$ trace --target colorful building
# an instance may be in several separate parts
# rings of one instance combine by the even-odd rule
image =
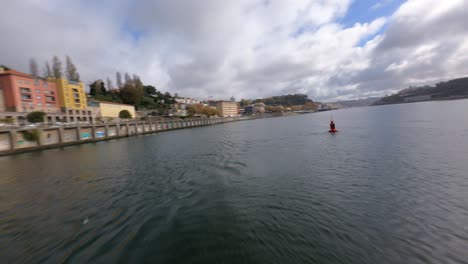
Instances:
[[[96,117],[113,118],[118,118],[119,116],[120,111],[125,110],[129,111],[129,112],[134,119],[136,115],[135,106],[126,104],[122,104],[113,102],[99,101],[90,101],[88,104],[89,108],[94,110]]]
[[[60,113],[60,105],[58,99],[58,93],[56,85],[54,81],[49,80],[13,70],[6,70],[0,66],[0,111],[9,112],[25,112],[42,111],[48,113]]]
[[[57,86],[57,87],[61,109],[65,111],[68,110],[85,110],[87,107],[87,100],[83,82],[78,82],[72,81],[62,78],[49,78],[49,80],[54,80]]]

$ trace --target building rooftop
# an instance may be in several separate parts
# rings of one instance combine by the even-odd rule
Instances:
[[[103,103],[108,104],[121,105],[130,106],[134,107],[134,105],[120,103],[107,101],[93,100],[92,100],[87,103]]]
[[[10,69],[11,70],[8,70],[0,71],[0,76],[11,75],[19,76],[23,77],[39,79],[48,81],[52,81],[48,79],[39,76],[35,76],[25,73]]]
[[[0,72],[0,76],[3,75],[13,75],[25,77],[32,78],[41,78],[39,77],[35,77],[31,75],[14,70],[5,70],[7,71]]]

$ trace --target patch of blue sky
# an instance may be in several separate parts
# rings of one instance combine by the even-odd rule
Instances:
[[[144,34],[142,30],[139,30],[131,26],[130,26],[128,22],[124,22],[121,27],[121,30],[123,34],[131,37],[131,38],[134,42],[138,42],[143,35]]]
[[[354,0],[349,9],[348,10],[347,15],[338,21],[341,24],[345,27],[351,27],[357,23],[370,23],[376,19],[383,17],[388,17],[392,15],[400,6],[406,0],[374,0],[370,1]],[[369,41],[373,39],[378,35],[383,34],[386,30],[388,24],[386,24],[373,34],[369,35],[362,38],[356,46],[363,47]]]
[[[354,0],[350,6],[348,10],[346,15],[342,18],[335,21],[340,24],[346,28],[351,27],[358,23],[364,24],[365,23],[370,23],[376,19],[382,17],[387,17],[392,15],[399,7],[406,0],[372,0],[368,1],[360,0]],[[310,32],[317,30],[317,27],[311,27],[306,25],[302,25],[289,35],[293,38],[296,38],[305,33]],[[385,32],[387,25],[384,25],[379,31],[367,36],[360,40],[357,46],[364,46],[368,41]]]
[[[368,1],[358,0],[354,0],[347,12],[346,16],[337,21],[342,24],[346,27],[351,27],[357,23],[369,23],[376,19],[380,17],[387,17],[392,15],[400,6],[406,0],[372,0]]]

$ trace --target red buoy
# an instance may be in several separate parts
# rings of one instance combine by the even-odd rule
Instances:
[[[330,123],[330,128],[329,132],[331,133],[335,133],[339,131],[337,129],[336,131],[335,122],[334,124],[333,119]]]

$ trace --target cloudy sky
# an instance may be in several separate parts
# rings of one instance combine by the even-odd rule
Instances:
[[[159,90],[197,98],[254,98],[291,93],[307,93],[311,99],[320,101],[361,98],[389,93],[414,84],[429,83],[468,75],[468,0],[265,0],[75,0],[22,0],[18,1],[3,1],[0,11],[0,63],[22,71],[28,71],[28,61],[32,56],[42,65],[55,54],[61,57],[69,54],[77,66],[83,80],[88,83],[96,79],[110,77],[115,80],[115,71],[138,73],[145,84],[155,85]]]

